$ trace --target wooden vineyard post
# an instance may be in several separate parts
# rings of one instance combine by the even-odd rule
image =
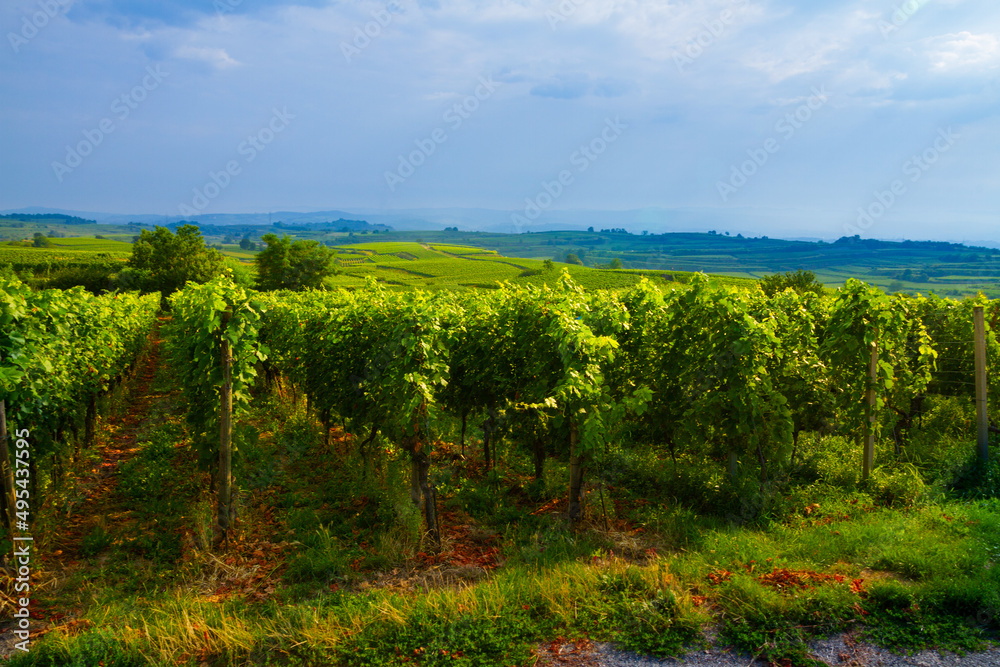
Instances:
[[[415,435],[404,437],[403,448],[410,453],[411,477],[411,486],[410,490],[411,500],[415,507],[422,509],[427,525],[428,534],[436,548],[440,548],[441,544],[440,533],[436,511],[436,493],[433,485],[429,480],[430,458],[422,441],[419,427],[414,426]]]
[[[568,516],[571,524],[582,518],[581,488],[583,474],[581,456],[579,450],[577,426],[574,418],[570,425],[570,474]]]
[[[977,429],[977,456],[980,463],[985,465],[988,461],[989,447],[988,431],[989,433],[987,396],[988,390],[986,372],[986,356],[984,308],[980,306],[974,308],[975,381],[976,395]]]
[[[877,343],[872,342],[868,378],[868,387],[866,393],[866,411],[864,427],[864,439],[862,479],[868,479],[874,467],[874,425],[877,399],[875,387],[877,379],[878,363],[878,352]]]
[[[5,400],[0,399],[0,472],[3,478],[3,523],[5,528],[12,530],[14,525],[15,515],[15,499],[12,468],[8,443],[8,437]]]
[[[215,537],[216,547],[227,542],[230,523],[231,482],[231,438],[232,392],[231,376],[232,366],[232,352],[226,333],[231,315],[227,311],[222,317],[220,333],[221,337],[221,359],[223,378],[220,394],[221,401],[220,414],[220,434],[219,469],[217,489],[218,507],[217,533]]]
[[[85,420],[85,436],[84,440],[86,448],[94,448],[95,440],[97,413],[97,392],[95,391],[90,393],[87,406]]]
[[[441,541],[436,512],[436,495],[434,487],[429,481],[430,458],[425,450],[421,447],[421,451],[417,453],[418,461],[419,485],[423,500],[423,508],[430,537],[434,545],[439,549],[441,545]]]

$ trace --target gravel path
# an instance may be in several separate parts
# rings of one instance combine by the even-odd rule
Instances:
[[[923,651],[908,657],[856,641],[848,634],[810,643],[813,655],[831,666],[856,667],[1000,667],[1000,647],[979,653],[970,653],[963,656],[947,653],[942,655],[935,651]],[[752,660],[752,656],[737,654],[717,649],[690,653],[681,659],[656,659],[614,650],[609,644],[594,644],[594,652],[589,661],[579,662],[580,666],[588,664],[598,667],[653,667],[682,665],[693,667],[765,667],[766,663]]]
[[[767,663],[716,645],[710,650],[693,651],[679,659],[660,659],[642,656],[629,652],[615,650],[611,644],[582,640],[565,642],[559,640],[546,643],[539,647],[537,665],[547,667],[766,667]],[[925,651],[909,656],[900,655],[859,641],[849,633],[810,643],[813,656],[833,667],[1000,667],[1000,646],[980,653],[972,653],[961,656],[951,653],[941,654],[935,651]]]

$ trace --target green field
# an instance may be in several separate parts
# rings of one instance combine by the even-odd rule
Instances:
[[[438,289],[445,288],[492,288],[499,282],[510,282],[516,284],[553,284],[563,268],[568,269],[573,279],[586,289],[620,289],[636,284],[643,277],[662,282],[684,282],[690,276],[689,272],[623,270],[609,270],[552,262],[552,268],[547,269],[543,260],[505,257],[473,246],[465,246],[408,242],[354,244],[334,247],[339,273],[327,282],[332,287],[348,287],[361,285],[366,277],[371,276],[390,285]],[[748,283],[745,279],[719,277],[720,281],[730,283]]]
[[[50,239],[52,246],[61,249],[63,248],[98,252],[131,253],[131,243],[119,240],[107,239],[100,239],[88,237],[73,237],[71,238],[54,238]]]
[[[724,281],[738,283],[782,271],[811,270],[827,287],[836,287],[853,277],[875,284],[885,290],[962,297],[982,292],[992,298],[1000,297],[1000,250],[940,242],[890,242],[846,238],[830,243],[692,233],[632,234],[605,232],[564,231],[518,234],[442,231],[360,233],[332,231],[329,226],[292,228],[278,225],[241,228],[206,227],[206,242],[252,271],[255,252],[243,250],[231,240],[245,234],[260,245],[260,236],[272,232],[320,242],[335,249],[335,265],[341,273],[327,281],[330,286],[358,286],[369,276],[398,287],[451,288],[490,287],[503,280],[518,283],[550,282],[560,272],[544,272],[542,261],[548,258],[558,267],[568,266],[574,278],[589,289],[626,287],[637,282],[639,271],[655,280],[683,281],[688,274],[701,271]],[[126,258],[139,226],[77,225],[0,220],[0,266],[7,264],[20,271],[30,267],[76,266]],[[5,241],[30,239],[34,233],[55,234],[50,248],[9,247]],[[582,266],[564,263],[571,252],[583,262]],[[621,262],[622,269],[602,269],[616,260]]]
[[[993,298],[1000,297],[1000,251],[993,248],[972,247],[942,242],[888,242],[860,239],[845,239],[832,243],[734,237],[721,234],[679,233],[638,235],[606,232],[561,231],[521,234],[422,231],[418,232],[394,232],[380,236],[393,242],[416,241],[454,255],[470,256],[454,249],[471,246],[493,251],[505,257],[564,260],[569,252],[575,254],[589,267],[605,265],[618,258],[624,268],[660,272],[696,272],[751,279],[784,271],[812,270],[827,287],[837,287],[852,277],[871,282],[888,291],[922,292],[957,297],[972,295],[980,291]],[[356,235],[352,241],[371,238]]]
[[[104,263],[110,261],[125,261],[130,254],[130,246],[126,244],[119,244],[125,246],[125,250],[110,251],[96,248],[103,248],[103,241],[98,240],[96,247],[62,246],[54,245],[48,248],[40,248],[0,245],[0,266],[10,265],[17,270],[22,270],[32,267],[43,266],[47,264],[51,266],[80,266],[95,263]]]

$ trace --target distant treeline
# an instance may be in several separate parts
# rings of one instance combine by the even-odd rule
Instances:
[[[279,221],[269,225],[223,225],[205,224],[194,221],[181,221],[170,223],[168,227],[174,229],[187,224],[196,225],[204,236],[228,236],[239,237],[255,235],[259,235],[276,229],[287,232],[299,231],[304,232],[325,230],[342,232],[363,231],[374,231],[385,232],[392,231],[392,227],[381,224],[372,224],[362,220],[348,220],[342,218],[335,221],[294,224],[290,224]]]
[[[912,240],[894,241],[886,241],[875,239],[863,239],[858,235],[849,237],[845,236],[838,239],[834,244],[845,245],[854,245],[872,249],[888,249],[897,248],[901,246],[905,248],[921,248],[931,250],[976,251],[991,254],[1000,253],[1000,249],[980,246],[974,246],[944,241],[916,241]]]
[[[0,222],[5,220],[23,222],[55,222],[61,224],[75,225],[92,224],[97,224],[96,220],[85,219],[75,216],[71,216],[63,214],[21,214],[14,213],[10,214],[0,215]]]

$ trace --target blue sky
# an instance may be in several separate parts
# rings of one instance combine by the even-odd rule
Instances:
[[[969,0],[527,0],[503,2],[416,0],[361,2],[241,0],[6,0],[1,9],[0,83],[5,97],[0,112],[0,209],[33,206],[126,213],[180,214],[325,209],[359,210],[475,206],[513,212],[532,225],[554,209],[701,209],[738,215],[748,210],[787,221],[782,235],[835,238],[849,231],[881,238],[991,239],[999,241],[1000,129],[1000,16],[992,3]]]

